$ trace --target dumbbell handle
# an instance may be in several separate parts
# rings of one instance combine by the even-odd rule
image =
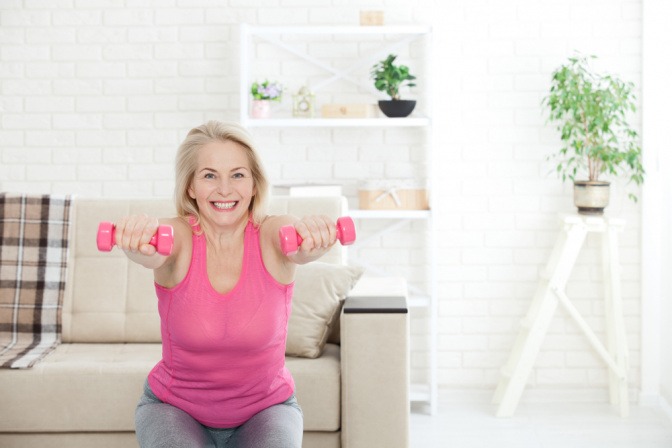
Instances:
[[[298,248],[302,244],[303,240],[296,230],[292,225],[282,226],[279,232],[280,243],[282,252],[286,255],[293,255],[298,252]],[[340,218],[336,221],[337,233],[337,238],[343,246],[353,244],[356,238],[356,234],[354,222],[350,217],[345,216]]]
[[[160,225],[157,231],[148,243],[156,247],[158,253],[166,256],[171,254],[172,252],[174,238],[172,225]],[[100,251],[109,252],[116,243],[115,236],[115,227],[113,223],[109,222],[100,222],[97,234],[97,246]]]

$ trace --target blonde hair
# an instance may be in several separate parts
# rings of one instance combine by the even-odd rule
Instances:
[[[178,215],[182,217],[195,216],[197,223],[200,222],[200,215],[196,200],[190,197],[189,190],[196,171],[199,150],[205,145],[213,141],[233,141],[243,148],[247,156],[256,193],[252,199],[249,208],[250,215],[254,224],[258,226],[265,216],[268,197],[269,183],[251,136],[247,130],[239,124],[231,122],[208,121],[208,122],[189,131],[185,139],[179,147],[176,156],[176,178],[174,198]]]

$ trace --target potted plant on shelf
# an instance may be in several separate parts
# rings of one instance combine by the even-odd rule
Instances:
[[[374,85],[377,90],[387,93],[392,100],[380,100],[378,103],[381,110],[387,117],[407,117],[413,110],[416,104],[416,100],[402,100],[400,96],[400,88],[404,86],[411,87],[415,86],[414,80],[417,78],[410,74],[409,68],[404,65],[395,65],[394,62],[397,56],[390,53],[387,58],[375,64],[371,70],[371,77],[374,81]]]
[[[266,79],[263,83],[259,83],[255,81],[251,86],[250,91],[253,99],[252,102],[251,114],[253,118],[266,118],[270,117],[271,105],[271,101],[280,102],[282,98],[283,86],[277,82],[270,82]]]
[[[609,182],[600,180],[602,174],[623,175],[639,186],[645,178],[637,132],[628,124],[627,115],[636,110],[633,82],[625,82],[614,76],[596,73],[589,67],[589,57],[577,55],[569,58],[567,63],[560,66],[552,74],[552,81],[549,95],[543,99],[542,104],[548,107],[550,121],[557,123],[563,145],[557,153],[550,156],[558,160],[556,170],[563,180],[570,179],[574,182],[574,201],[580,214],[602,214],[609,201]],[[638,197],[629,192],[629,197],[636,202]],[[580,173],[588,178],[577,177]]]

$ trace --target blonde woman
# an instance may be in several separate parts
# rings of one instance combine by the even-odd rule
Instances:
[[[267,216],[264,207],[268,193],[268,182],[251,138],[245,129],[236,124],[211,121],[190,131],[177,153],[175,198],[178,217],[166,219],[144,216],[127,216],[116,222],[115,242],[131,260],[153,270],[162,330],[162,359],[150,372],[136,412],[136,433],[141,447],[301,447],[303,427],[302,413],[294,395],[294,382],[284,363],[286,332],[292,297],[295,266],[318,259],[333,246],[337,238],[336,224],[325,216],[311,216],[300,219],[290,216]],[[169,256],[160,255],[149,242],[160,223],[173,225],[175,246]],[[279,227],[292,223],[303,240],[300,250],[290,257],[282,253],[278,236]]]

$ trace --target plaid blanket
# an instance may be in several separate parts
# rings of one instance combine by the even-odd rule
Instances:
[[[0,193],[0,368],[27,368],[31,367],[58,346],[61,340],[61,310],[66,278],[71,196],[34,196]]]

